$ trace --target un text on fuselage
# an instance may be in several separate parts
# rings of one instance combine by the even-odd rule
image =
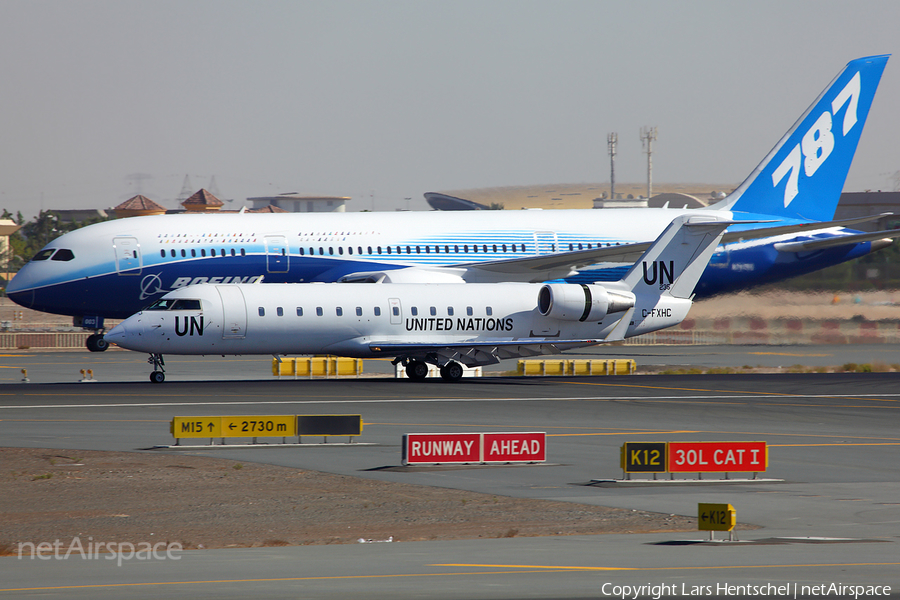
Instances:
[[[204,325],[204,317],[202,316],[197,317],[179,316],[175,316],[175,332],[179,337],[196,335],[201,336],[203,335]],[[180,323],[183,318],[183,328]]]
[[[643,279],[647,285],[655,285],[658,281],[660,290],[665,290],[669,288],[673,282],[674,274],[674,260],[665,261],[660,260],[652,262],[652,270],[648,269],[648,265],[646,261],[642,261]]]

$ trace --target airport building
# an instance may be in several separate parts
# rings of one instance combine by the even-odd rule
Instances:
[[[327,212],[346,212],[346,204],[351,197],[307,195],[298,193],[287,193],[275,196],[253,197],[246,199],[251,203],[254,210],[265,208],[270,205],[281,209],[287,212],[300,213]]]

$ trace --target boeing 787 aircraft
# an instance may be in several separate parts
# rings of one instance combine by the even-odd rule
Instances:
[[[652,208],[595,210],[289,214],[170,215],[127,218],[89,226],[54,239],[20,270],[6,289],[10,298],[26,308],[73,316],[76,324],[99,332],[88,338],[88,349],[105,350],[103,318],[125,318],[170,291],[198,283],[225,284],[248,283],[264,278],[264,282],[433,282],[542,282],[593,283],[619,280],[673,219],[681,214],[710,215],[740,223],[730,226],[695,289],[698,297],[744,288],[807,273],[855,258],[889,245],[899,231],[864,233],[847,228],[863,220],[831,221],[888,57],[884,55],[851,60],[735,191],[707,209]],[[764,239],[748,239],[748,229],[767,228]]]

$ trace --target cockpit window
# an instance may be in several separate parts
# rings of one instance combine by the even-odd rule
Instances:
[[[162,298],[158,300],[143,310],[150,311],[163,311],[168,310],[174,304],[175,300]]]
[[[32,259],[32,261],[41,261],[49,259],[51,255],[55,252],[56,249],[46,249],[37,253]]]
[[[53,255],[52,260],[55,261],[69,261],[75,259],[74,253],[69,249],[60,249]]]
[[[177,299],[170,310],[201,310],[201,304],[199,299]]]
[[[185,310],[201,310],[201,303],[199,299],[167,299],[163,298],[158,300],[145,309],[147,311]]]

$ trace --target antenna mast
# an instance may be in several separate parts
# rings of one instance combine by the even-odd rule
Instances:
[[[610,159],[610,199],[615,201],[615,159],[617,151],[617,133],[613,132],[608,134],[608,151]]]
[[[650,199],[652,192],[652,144],[657,138],[657,127],[643,127],[640,132],[640,137],[644,151],[647,155],[647,198]]]

